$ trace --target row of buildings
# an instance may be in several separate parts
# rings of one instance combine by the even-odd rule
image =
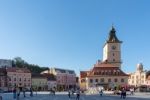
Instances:
[[[40,90],[47,90],[55,88],[56,89],[62,91],[60,90],[65,90],[69,88],[75,88],[77,85],[77,78],[75,72],[73,70],[69,70],[57,68],[50,68],[50,69],[45,71],[40,74],[35,74],[30,72],[30,70],[23,68],[10,67],[8,68],[0,68],[0,89],[7,90],[5,91],[10,90],[10,91],[15,87],[19,87],[20,89],[24,88],[28,88],[28,90],[31,86],[33,89]]]
[[[109,34],[108,38],[104,44],[103,49],[103,56],[102,60],[98,60],[91,68],[90,70],[80,72],[79,82],[80,88],[84,90],[93,87],[98,86],[102,86],[107,89],[113,89],[123,87],[127,87],[125,88],[132,87],[136,87],[150,88],[150,71],[148,71],[144,70],[143,66],[141,63],[137,65],[136,71],[133,73],[125,73],[122,69],[121,51],[121,47],[122,41],[119,40],[116,35],[116,31],[114,27],[112,27],[109,33]],[[39,90],[46,90],[52,88],[57,88],[57,90],[66,90],[70,88],[74,88],[78,86],[78,79],[76,76],[75,72],[72,70],[68,70],[57,68],[51,68],[48,70],[44,71],[39,74],[32,74],[28,69],[14,68],[9,67],[7,68],[4,66],[11,66],[12,64],[10,60],[0,60],[0,88],[6,88],[10,89],[15,86],[24,87],[31,87],[35,88]]]
[[[92,87],[98,86],[102,86],[107,89],[111,89],[123,87],[141,87],[141,86],[145,87],[149,87],[150,85],[150,73],[149,71],[145,71],[143,70],[143,66],[141,63],[137,65],[137,70],[133,73],[125,73],[121,68],[122,63],[121,56],[121,47],[122,41],[119,40],[116,35],[116,31],[114,27],[112,27],[109,33],[109,34],[108,38],[104,44],[103,49],[103,59],[101,60],[99,60],[94,64],[90,70],[86,71],[80,71],[80,85],[81,89],[88,89]]]

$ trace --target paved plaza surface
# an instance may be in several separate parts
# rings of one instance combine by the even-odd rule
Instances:
[[[69,100],[67,93],[66,92],[56,93],[55,97],[54,95],[51,95],[47,92],[38,92],[36,96],[35,92],[33,97],[30,97],[28,92],[27,94],[26,92],[26,96],[25,99],[21,93],[20,97],[20,100]],[[92,95],[88,94],[87,95],[85,94],[81,94],[80,99],[81,100],[123,100],[125,99],[121,99],[120,96],[112,95],[105,94],[101,97],[97,94],[93,95],[95,94],[90,94]],[[135,95],[131,96],[132,95],[127,95],[127,98],[124,100],[150,100],[150,93],[136,93]],[[12,93],[7,93],[3,94],[0,94],[3,96],[3,100],[16,100],[12,98],[14,97],[13,96]],[[74,94],[70,100],[76,100],[76,96]]]

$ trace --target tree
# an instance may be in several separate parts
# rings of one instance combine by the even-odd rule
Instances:
[[[50,68],[46,67],[41,67],[37,65],[33,64],[29,64],[20,57],[16,57],[13,59],[13,63],[15,67],[21,68],[25,68],[29,69],[32,73],[40,73],[45,70],[48,70]]]

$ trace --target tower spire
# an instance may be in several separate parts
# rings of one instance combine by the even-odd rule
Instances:
[[[107,43],[110,42],[110,43],[115,42],[119,43],[123,42],[119,40],[116,35],[116,31],[113,25],[113,23],[111,29],[112,30],[110,30],[108,38]]]

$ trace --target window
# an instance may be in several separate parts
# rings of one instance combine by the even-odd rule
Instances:
[[[99,70],[98,75],[101,75],[101,71],[100,72]]]
[[[114,82],[118,82],[117,77],[116,79],[115,77]]]
[[[112,60],[115,61],[115,59]]]
[[[95,79],[95,82],[98,82],[98,79]]]
[[[121,82],[124,82],[124,79],[121,79]]]
[[[93,83],[93,79],[90,79],[90,83]]]
[[[132,81],[132,84],[134,84],[134,81]]]
[[[11,83],[9,83],[9,86],[11,86]]]
[[[104,82],[104,78],[101,78],[101,82]]]
[[[143,84],[144,82],[142,79],[141,83]]]
[[[14,78],[14,81],[16,81],[16,78]]]
[[[20,80],[21,82],[21,77]]]
[[[105,71],[105,75],[108,75],[108,73],[106,69]]]
[[[111,79],[108,79],[108,82],[111,82]]]
[[[114,52],[112,55],[115,56]]]

